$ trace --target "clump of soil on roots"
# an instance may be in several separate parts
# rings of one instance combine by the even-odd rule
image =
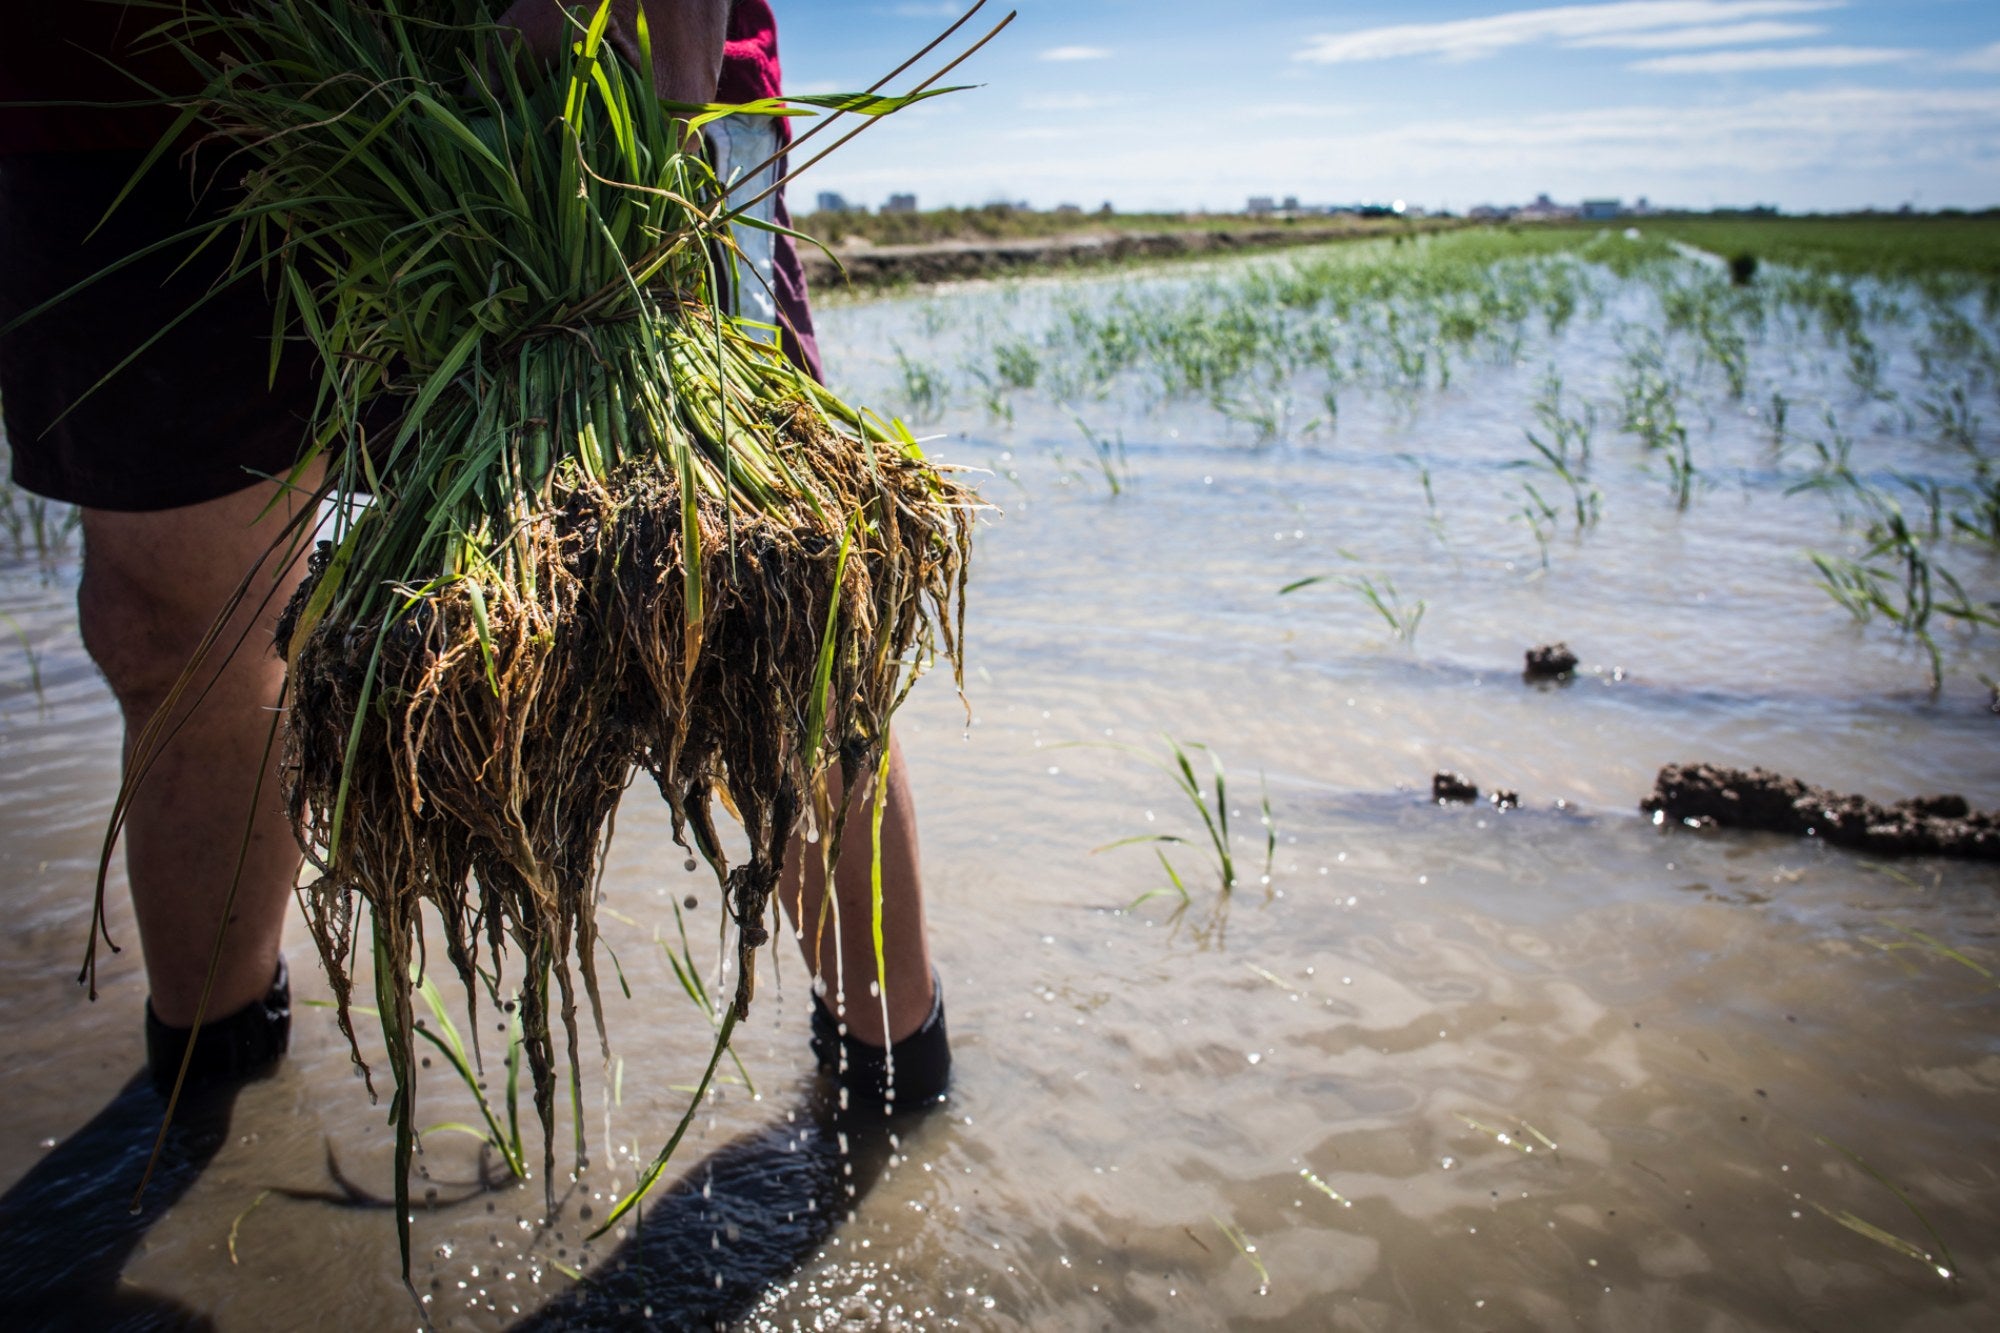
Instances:
[[[517,988],[553,1203],[554,1025],[561,1020],[573,1090],[579,1078],[578,989],[586,998],[607,1052],[594,957],[594,905],[607,822],[636,769],[651,775],[672,813],[676,840],[714,867],[740,935],[736,1016],[747,1012],[767,914],[791,834],[815,804],[831,855],[843,811],[829,810],[817,773],[838,758],[851,789],[885,742],[887,719],[910,677],[903,665],[939,638],[954,664],[970,523],[968,498],[928,465],[886,452],[863,465],[860,444],[829,438],[819,448],[851,452],[850,493],[825,512],[863,516],[844,533],[808,510],[780,517],[704,501],[698,511],[699,614],[692,618],[680,490],[661,464],[629,465],[600,482],[572,477],[524,516],[491,570],[392,603],[390,612],[363,620],[299,624],[330,558],[323,545],[278,629],[279,646],[293,646],[285,743],[290,815],[320,874],[302,895],[349,1043],[357,896],[367,904],[377,996],[404,1125],[415,1090],[410,965],[426,956],[421,907],[428,902],[443,925],[442,949],[476,1010],[478,993]],[[709,806],[719,793],[742,819],[751,850],[742,865],[726,865]],[[839,600],[821,730],[813,703],[836,586]]]

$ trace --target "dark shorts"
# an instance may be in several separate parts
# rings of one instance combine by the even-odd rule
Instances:
[[[187,262],[192,244],[176,244],[92,283],[0,340],[0,397],[15,482],[28,491],[90,508],[149,512],[206,502],[286,472],[298,457],[316,397],[317,369],[309,346],[288,341],[271,379],[272,306],[256,277],[211,292],[232,259],[233,233]],[[0,325],[124,257],[215,215],[228,202],[218,191],[197,202],[188,172],[168,161],[148,175],[91,236],[145,155],[136,151],[0,155]],[[784,319],[786,353],[819,373],[802,272],[789,238],[779,236],[774,287]],[[120,361],[179,317],[182,321],[116,373]]]
[[[190,244],[175,244],[93,283],[0,340],[0,399],[16,483],[49,498],[106,510],[153,511],[209,501],[286,471],[298,456],[315,396],[316,371],[309,348],[289,345],[271,379],[272,306],[256,277],[209,294],[230,260],[234,237],[226,235],[189,263]],[[187,172],[169,160],[147,176],[92,236],[107,208],[144,158],[141,152],[107,151],[0,156],[0,325],[124,257],[213,215],[218,196],[198,203]],[[210,299],[124,367],[111,373],[136,348],[202,301]]]

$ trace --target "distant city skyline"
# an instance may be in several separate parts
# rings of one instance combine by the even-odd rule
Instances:
[[[1648,196],[1657,208],[1775,205],[1789,211],[2000,206],[2000,5],[1990,0],[1617,0],[1549,6],[1438,0],[1336,4],[1267,0],[1218,9],[1184,0],[1015,0],[1018,21],[947,80],[984,85],[900,113],[844,147],[799,182],[800,198],[828,189],[874,209],[891,193],[916,193],[924,208],[1025,200],[1037,208],[1111,201],[1122,211],[1242,209],[1253,194],[1332,201],[1400,198],[1432,210],[1522,203],[1545,191],[1558,199]],[[793,92],[864,88],[940,31],[965,6],[933,3],[779,3],[783,63]],[[995,0],[962,33],[996,22],[1010,5]]]

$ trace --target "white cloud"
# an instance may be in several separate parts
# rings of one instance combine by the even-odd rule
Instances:
[[[1946,62],[1953,68],[2000,73],[2000,40],[1983,47]]]
[[[1080,93],[1060,93],[1024,97],[1020,105],[1025,111],[1072,113],[1099,111],[1120,105],[1127,101],[1125,97]]]
[[[1580,4],[1524,10],[1465,20],[1394,25],[1312,37],[1294,59],[1325,64],[1431,55],[1457,61],[1483,58],[1516,46],[1553,41],[1574,45],[1624,35],[1704,28],[1764,17],[1816,12],[1840,7],[1845,0],[1618,0],[1605,4]]]
[[[1303,119],[1279,128],[1265,120],[1256,134],[1227,116],[1191,126],[1171,143],[1122,142],[1115,153],[1048,153],[1042,143],[950,140],[860,140],[822,185],[857,196],[914,186],[928,198],[976,201],[998,189],[1014,198],[1111,197],[1122,207],[1182,207],[1201,202],[1238,208],[1249,194],[1295,193],[1313,202],[1396,197],[1463,208],[1480,201],[1519,202],[1544,189],[1563,199],[1617,195],[1699,206],[1772,200],[1791,208],[1844,208],[1897,202],[1921,187],[1926,205],[1985,206],[2000,197],[2000,88],[1874,88],[1852,86],[1518,115],[1482,111],[1399,124],[1367,123],[1368,108],[1337,123]],[[1206,163],[1198,184],[1186,174],[1190,154]]]
[[[1841,46],[1829,46],[1709,52],[1662,57],[1635,62],[1629,68],[1656,73],[1730,73],[1756,71],[1849,68],[1905,61],[1921,53],[1909,49]]]
[[[1040,60],[1062,62],[1096,60],[1108,58],[1113,54],[1108,48],[1076,45],[1058,47],[1042,51],[1039,56]]]
[[[1787,40],[1819,35],[1825,32],[1823,25],[1765,21],[1703,26],[1678,27],[1659,31],[1609,34],[1567,41],[1563,44],[1575,48],[1608,48],[1632,50],[1677,49],[1740,45]]]
[[[1367,110],[1365,106],[1355,103],[1301,102],[1250,103],[1239,109],[1238,114],[1245,119],[1254,121],[1275,120],[1293,120],[1328,123],[1352,117]]]

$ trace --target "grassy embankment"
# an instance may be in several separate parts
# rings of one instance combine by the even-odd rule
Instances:
[[[833,247],[856,238],[876,246],[977,242],[1024,241],[1089,234],[1202,232],[1255,228],[1319,230],[1336,228],[1374,235],[1410,231],[1412,220],[1391,217],[1287,218],[1229,214],[1181,213],[1054,213],[990,205],[978,208],[947,208],[909,213],[815,212],[798,217],[799,229]]]
[[[1862,214],[1804,217],[1724,217],[1674,216],[1647,219],[1637,224],[1645,229],[1724,256],[1746,253],[1777,263],[1876,277],[1915,277],[1944,272],[1964,273],[1984,279],[1989,286],[2000,285],[2000,213],[1974,215],[1896,215]]]

